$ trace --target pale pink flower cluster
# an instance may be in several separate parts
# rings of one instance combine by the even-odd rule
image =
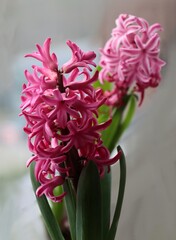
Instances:
[[[160,38],[158,32],[162,30],[161,26],[157,23],[150,26],[147,21],[142,18],[126,14],[121,14],[116,21],[116,27],[112,31],[111,37],[106,43],[104,48],[100,50],[101,55],[100,64],[102,68],[100,72],[99,78],[102,83],[105,80],[115,83],[114,84],[112,91],[106,91],[105,93],[108,98],[107,104],[112,105],[117,105],[121,102],[124,95],[126,95],[130,91],[140,92],[141,96],[141,101],[142,101],[144,94],[145,89],[149,87],[155,87],[159,84],[161,77],[161,68],[166,63],[159,58],[160,46]]]
[[[25,56],[34,58],[42,62],[41,66],[33,66],[33,72],[25,71],[25,75],[28,82],[23,87],[22,96],[21,113],[25,118],[27,123],[24,129],[28,136],[28,142],[29,148],[33,155],[29,160],[27,164],[28,166],[32,161],[36,161],[35,170],[35,174],[36,178],[41,184],[37,191],[38,196],[44,194],[54,201],[61,201],[66,193],[56,196],[53,191],[57,186],[62,185],[67,177],[71,178],[77,183],[80,173],[84,165],[90,160],[94,161],[97,165],[101,175],[104,171],[104,167],[108,167],[119,159],[120,151],[115,157],[111,158],[108,149],[103,146],[100,131],[104,129],[110,124],[111,120],[101,124],[97,123],[98,109],[105,101],[102,90],[93,88],[92,83],[98,79],[98,72],[95,72],[91,77],[90,72],[92,66],[96,66],[93,60],[96,56],[94,52],[84,52],[73,42],[67,40],[67,44],[70,48],[72,52],[72,58],[59,69],[56,55],[54,53],[50,54],[50,49],[51,39],[49,38],[44,42],[43,46],[37,45],[38,51]]]

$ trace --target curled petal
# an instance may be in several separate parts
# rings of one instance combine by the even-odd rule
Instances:
[[[43,195],[44,194],[48,197],[54,202],[61,202],[66,194],[65,192],[59,195],[60,196],[55,196],[53,192],[56,187],[62,185],[64,183],[64,179],[60,176],[57,176],[43,184],[37,189],[36,194],[39,197]]]
[[[25,55],[25,57],[32,57],[42,62],[44,67],[45,67],[52,70],[56,70],[58,68],[57,59],[56,55],[54,54],[50,54],[50,50],[51,38],[47,38],[43,45],[44,46],[40,46],[38,43],[36,46],[38,50],[38,52],[33,52],[35,53]]]
[[[96,55],[95,53],[91,51],[85,52],[82,51],[76,44],[69,40],[68,39],[67,44],[70,48],[72,52],[72,57],[68,62],[64,64],[62,68],[64,73],[69,73],[75,68],[80,67],[84,67],[89,69],[90,71],[91,69],[92,68],[88,65],[96,66],[96,64],[92,61],[95,59]]]

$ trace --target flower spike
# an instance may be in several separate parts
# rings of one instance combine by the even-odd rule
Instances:
[[[57,58],[54,53],[50,54],[50,49],[51,39],[49,38],[44,42],[43,46],[37,45],[38,52],[26,55],[28,57],[32,57],[42,62],[42,67],[35,65],[33,67],[33,73],[29,73],[26,69],[25,74],[28,83],[23,86],[22,95],[21,113],[26,119],[27,123],[24,130],[28,136],[28,145],[34,156],[28,160],[27,165],[28,167],[32,162],[36,162],[35,167],[35,176],[41,185],[36,192],[37,196],[45,195],[53,201],[61,201],[65,195],[65,193],[59,196],[54,196],[54,189],[58,186],[63,184],[66,178],[72,179],[76,190],[80,173],[88,161],[94,161],[97,165],[100,174],[103,174],[105,167],[108,167],[119,159],[119,154],[114,158],[110,160],[110,154],[107,148],[104,147],[101,138],[101,131],[107,128],[111,122],[111,119],[103,123],[99,124],[97,120],[98,116],[98,108],[102,106],[106,100],[101,89],[94,89],[93,84],[98,78],[98,70],[90,76],[91,66],[95,67],[94,59],[96,55],[93,51],[84,52],[73,42],[67,40],[67,44],[70,48],[72,52],[72,58],[59,69],[58,67]]]
[[[157,23],[150,26],[145,19],[126,14],[121,14],[116,21],[116,27],[112,31],[112,35],[110,39],[106,43],[104,48],[100,50],[101,55],[100,64],[102,69],[99,76],[100,78],[100,82],[103,83],[105,79],[110,82],[114,83],[114,88],[110,91],[104,92],[107,98],[107,104],[112,106],[116,106],[121,105],[124,96],[130,92],[135,92],[141,94],[141,102],[142,102],[144,95],[145,90],[150,87],[157,87],[161,79],[161,69],[165,64],[165,62],[159,58],[160,46],[160,38],[158,32],[162,31],[162,27]]]

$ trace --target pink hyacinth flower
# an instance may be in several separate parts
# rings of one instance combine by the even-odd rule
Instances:
[[[88,161],[95,161],[101,175],[103,174],[105,168],[118,161],[120,152],[111,160],[108,149],[105,148],[101,139],[101,131],[107,128],[111,121],[109,120],[102,124],[98,124],[98,108],[102,106],[106,100],[101,89],[94,89],[93,84],[98,78],[98,70],[91,75],[92,67],[97,65],[94,63],[95,53],[91,51],[87,52],[82,51],[74,42],[66,41],[72,52],[72,58],[59,68],[57,58],[54,53],[50,54],[50,49],[51,39],[49,38],[44,42],[43,46],[37,45],[37,52],[25,56],[32,57],[42,62],[42,66],[33,65],[33,73],[29,73],[26,69],[25,74],[27,81],[23,88],[22,95],[21,114],[26,118],[26,125],[23,129],[28,136],[28,145],[30,150],[34,156],[28,160],[27,165],[28,166],[35,161],[35,176],[41,185],[36,192],[37,196],[45,195],[53,201],[61,201],[66,193],[56,197],[53,190],[58,186],[63,184],[66,178],[71,178],[76,190],[77,184],[82,169]]]
[[[165,62],[159,58],[160,48],[160,38],[158,32],[162,30],[161,26],[157,23],[150,26],[149,25],[146,20],[131,15],[125,14],[121,14],[116,21],[116,27],[112,31],[112,35],[110,39],[106,43],[104,48],[100,50],[101,55],[100,64],[102,68],[100,75],[100,81],[102,82],[106,80],[114,83],[114,90],[104,93],[108,98],[107,103],[110,105],[118,105],[122,100],[124,95],[128,94],[129,91],[133,91],[141,93],[143,99],[144,91],[149,87],[157,87],[161,79],[161,69],[165,64]]]

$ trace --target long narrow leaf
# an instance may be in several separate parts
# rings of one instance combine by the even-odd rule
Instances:
[[[78,184],[77,200],[76,215],[76,239],[79,240],[102,240],[102,234],[101,223],[102,219],[101,214],[101,195],[100,180],[99,173],[95,164],[94,164],[91,160],[83,170],[80,176],[80,178]]]
[[[126,180],[126,166],[125,157],[123,152],[120,146],[118,146],[118,151],[122,151],[122,153],[121,157],[119,161],[120,165],[120,177],[119,188],[117,201],[115,210],[114,215],[110,229],[106,238],[106,240],[114,240],[115,238],[116,233],[120,216],[121,212],[122,206],[124,195]]]
[[[37,202],[41,212],[45,224],[49,234],[52,240],[64,240],[64,238],[62,234],[59,226],[51,209],[45,196],[37,197],[36,195]],[[30,174],[31,180],[33,187],[34,192],[36,192],[36,190],[40,185],[36,180],[34,175],[34,171],[35,163],[32,163],[30,166]]]
[[[102,212],[102,239],[104,240],[108,231],[109,231],[110,224],[110,220],[111,202],[111,172],[109,172],[108,174],[107,169],[102,179],[101,180],[101,192]]]
[[[66,193],[67,191],[67,195],[65,197],[65,202],[66,206],[67,214],[69,221],[71,236],[72,240],[76,240],[76,197],[75,192],[74,192],[70,182],[69,180],[66,180],[64,184],[64,189]]]

